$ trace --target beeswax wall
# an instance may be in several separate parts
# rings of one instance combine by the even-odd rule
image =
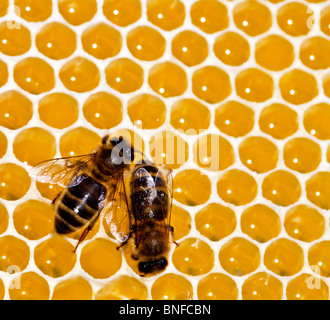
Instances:
[[[0,299],[329,299],[330,255],[329,216],[330,202],[330,37],[330,3],[325,0],[232,0],[52,0],[0,0]],[[174,173],[174,198],[172,222],[178,247],[173,244],[168,269],[155,277],[142,278],[137,274],[127,252],[115,249],[117,245],[106,223],[101,219],[74,255],[72,251],[80,235],[59,236],[54,231],[54,214],[51,201],[61,190],[60,186],[37,183],[29,177],[30,167],[45,159],[90,153],[97,145],[103,135],[130,129],[126,137],[134,134],[134,142],[156,163],[166,162]],[[171,141],[166,148],[157,148],[165,141]]]

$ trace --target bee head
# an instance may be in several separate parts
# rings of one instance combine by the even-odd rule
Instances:
[[[138,267],[139,271],[145,275],[153,273],[158,273],[164,270],[168,264],[168,262],[166,258],[164,257],[161,258],[153,261],[141,262],[138,265]]]

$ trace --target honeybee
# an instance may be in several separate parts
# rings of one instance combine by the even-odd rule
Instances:
[[[132,253],[131,257],[138,262],[138,269],[142,276],[155,274],[165,269],[168,263],[167,259],[174,228],[170,226],[172,199],[172,177],[170,171],[151,162],[143,159],[139,164],[134,163],[136,151],[129,142],[121,136],[117,138],[112,138],[108,135],[103,138],[101,143],[94,152],[86,155],[60,158],[43,161],[32,168],[30,175],[42,183],[58,184],[66,188],[52,201],[55,207],[55,228],[58,234],[67,234],[85,228],[82,233],[74,250],[75,253],[78,246],[86,237],[102,213],[105,213],[105,221],[109,224],[112,234],[122,243],[118,248],[128,244]]]

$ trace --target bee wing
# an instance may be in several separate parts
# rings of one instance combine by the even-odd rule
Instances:
[[[95,153],[84,155],[71,157],[57,158],[41,162],[32,168],[30,172],[30,176],[38,181],[43,183],[58,184],[63,187],[71,187],[79,184],[82,180],[88,176],[77,174],[87,167],[88,163],[94,159]],[[74,178],[78,175],[78,179]]]

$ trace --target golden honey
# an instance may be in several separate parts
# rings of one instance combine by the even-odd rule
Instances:
[[[7,139],[5,134],[0,131],[0,158],[1,158],[6,154],[8,143]]]
[[[325,69],[329,68],[330,64],[330,58],[328,54],[330,50],[330,41],[322,37],[314,37],[306,40],[301,44],[300,49],[300,58],[303,63],[308,67],[315,70],[321,69]]]
[[[330,173],[325,171],[320,171],[314,175],[306,181],[306,190],[307,198],[313,203],[319,207],[319,208],[328,210],[330,207],[330,196],[329,192],[330,180]]]
[[[0,300],[3,300],[4,299],[5,291],[5,287],[2,280],[0,278]]]
[[[310,106],[305,112],[303,122],[306,131],[317,138],[323,140],[330,139],[330,131],[328,125],[328,118],[330,121],[330,117],[329,104],[327,103],[321,103]]]
[[[5,0],[1,2],[0,5],[0,15],[1,17],[5,15],[6,15],[8,7],[8,0]]]
[[[52,1],[50,0],[39,1],[31,0],[14,0],[15,10],[16,14],[21,17],[25,20],[29,22],[39,22],[44,21],[50,17],[52,13]]]
[[[46,183],[36,182],[36,187],[41,196],[48,200],[53,201],[56,197],[64,188],[56,184],[50,184]]]
[[[321,12],[320,23],[320,27],[324,34],[328,35],[329,37],[330,33],[330,6],[326,6]]]
[[[1,203],[0,204],[0,234],[4,233],[8,227],[9,217],[6,207]]]
[[[91,300],[93,295],[93,291],[88,281],[82,277],[78,276],[73,278],[62,281],[55,286],[54,291],[52,296],[52,300]]]
[[[174,230],[173,240],[175,241],[180,239],[189,234],[189,233],[191,229],[191,217],[188,211],[185,210],[180,207],[174,205],[172,206],[171,219],[171,225],[173,226]]]
[[[5,62],[4,62],[0,60],[0,87],[1,87],[7,83],[8,79],[8,68]]]
[[[308,252],[308,260],[309,264],[315,273],[322,276],[329,277],[330,275],[330,261],[329,257],[330,247],[330,241],[326,240],[319,242],[310,247],[309,251]]]

